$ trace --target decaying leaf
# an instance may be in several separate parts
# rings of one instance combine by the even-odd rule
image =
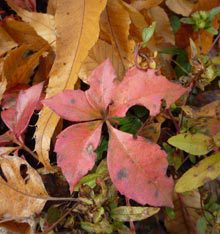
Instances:
[[[89,51],[98,39],[99,32],[99,28],[98,24],[100,15],[106,4],[106,0],[87,0],[83,1],[79,0],[75,1],[66,0],[64,1],[57,1],[57,8],[55,16],[55,20],[57,36],[56,47],[56,58],[50,73],[50,78],[47,90],[47,98],[52,96],[66,89],[73,89],[78,77],[79,70]],[[37,131],[35,132],[36,142],[35,148],[41,161],[47,169],[52,170],[49,162],[48,151],[50,147],[50,141],[59,120],[59,117],[45,106],[42,111],[39,119],[37,123]]]
[[[127,222],[130,221],[135,221],[142,220],[154,215],[154,214],[158,213],[160,209],[158,208],[146,207],[142,207],[124,206],[114,208],[111,212],[111,216],[114,220]]]
[[[163,0],[134,0],[136,1],[132,1],[131,5],[136,8],[136,9],[140,11],[140,10],[145,9],[150,9],[150,8],[158,6],[159,4],[163,2]]]
[[[195,189],[216,178],[220,175],[220,153],[216,153],[206,158],[201,161],[196,165],[187,171],[178,181],[175,187],[175,191],[179,193],[181,193]]]
[[[120,131],[108,125],[109,126],[110,136],[107,159],[109,172],[111,179],[119,192],[129,198],[134,200],[143,205],[148,204],[154,206],[173,206],[171,197],[172,197],[173,180],[165,175],[168,165],[165,152],[161,150],[159,146],[148,141],[140,136],[134,139],[132,135]]]
[[[213,139],[210,137],[203,134],[197,133],[195,134],[185,133],[183,134],[179,134],[170,138],[169,137],[168,143],[184,151],[193,155],[198,155],[198,156],[207,154],[209,152],[213,149]]]
[[[91,122],[79,124],[74,125],[69,127],[59,134],[57,139],[55,148],[55,152],[57,152],[58,156],[57,162],[59,167],[61,167],[62,171],[70,186],[70,190],[73,191],[74,186],[76,185],[83,175],[84,176],[90,170],[93,168],[96,159],[96,155],[95,151],[98,145],[100,140],[102,123],[100,120],[95,122]]]
[[[174,12],[178,14],[180,14],[184,16],[189,16],[191,12],[192,12],[195,5],[192,1],[184,0],[166,0],[166,3],[169,8]]]
[[[0,196],[1,200],[0,207],[0,215],[2,219],[18,219],[25,218],[40,212],[44,206],[48,195],[45,189],[41,178],[37,172],[24,160],[18,157],[14,156],[2,156],[0,159],[1,176],[0,179]],[[25,169],[25,174],[21,175],[21,168]],[[36,198],[39,196],[40,198]]]
[[[113,46],[117,52],[120,58],[120,59],[124,66],[124,71],[130,66],[133,64],[133,60],[134,44],[135,46],[134,41],[129,39],[129,30],[131,21],[128,13],[121,3],[117,0],[108,0],[106,8],[103,12],[101,17],[101,21],[100,23],[101,29],[107,36],[110,40]]]
[[[86,83],[91,83],[88,79],[89,76],[94,69],[105,60],[108,58],[111,60],[114,68],[117,73],[117,77],[122,78],[124,74],[124,68],[122,63],[119,57],[113,48],[113,46],[102,40],[98,40],[97,42],[89,52],[89,53],[83,64],[79,73],[79,77]]]
[[[30,25],[37,33],[40,36],[44,39],[55,48],[56,43],[56,39],[55,24],[54,16],[47,14],[40,13],[36,12],[30,12],[15,5],[12,0],[7,0],[7,1],[10,6],[22,19],[24,21],[30,24]]]
[[[171,218],[172,217],[166,217],[165,220],[165,225],[167,229],[170,234],[191,234],[196,233],[196,223],[201,213],[201,209],[200,196],[199,192],[196,190],[185,194],[180,194],[174,193],[174,207],[175,217]]]
[[[164,99],[167,108],[173,103],[182,95],[188,90],[184,88],[167,80],[164,76],[159,75],[159,76],[155,74],[155,70],[149,69],[145,72],[140,70],[136,68],[131,68],[126,74],[122,82],[116,87],[115,92],[113,96],[113,103],[110,108],[110,115],[113,116],[123,117],[126,113],[129,108],[134,105],[142,105],[146,107],[150,111],[150,115],[153,116],[157,115],[160,111],[161,105]],[[175,90],[175,92],[170,92],[170,90]]]

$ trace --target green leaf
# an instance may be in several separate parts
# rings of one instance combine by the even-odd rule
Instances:
[[[118,121],[119,125],[119,129],[122,131],[133,134],[136,134],[138,130],[141,126],[142,124],[140,120],[141,119],[139,119],[134,116],[127,116],[123,118],[114,117],[115,120]]]
[[[200,156],[200,155],[204,155],[211,151],[213,148],[213,141],[211,137],[198,133],[194,134],[188,133],[184,133],[186,134],[179,134],[170,138],[169,137],[168,143],[173,146],[182,150],[190,154]]]
[[[206,234],[207,224],[206,219],[204,217],[200,217],[197,222],[196,226],[197,232],[199,234]]]
[[[220,7],[216,7],[212,9],[209,11],[209,19],[212,20],[219,12],[220,14]]]
[[[48,210],[47,213],[47,221],[49,224],[53,224],[55,222],[60,218],[61,214],[60,210],[56,207],[51,206]]]
[[[101,141],[101,142],[96,150],[97,160],[100,160],[101,159],[104,152],[107,152],[108,142],[107,138],[105,137],[103,137]]]
[[[82,229],[89,233],[103,233],[103,229],[104,231],[104,233],[112,233],[113,230],[112,225],[109,224],[106,220],[102,220],[101,222],[95,224],[88,222],[81,222],[80,224]]]
[[[211,156],[206,158],[201,161],[196,165],[190,169],[180,178],[176,184],[175,189],[176,192],[181,193],[193,190],[203,185],[207,182],[216,178],[220,175],[220,153],[216,153]]]
[[[159,212],[160,209],[159,208],[145,207],[136,207],[126,206],[122,206],[120,207],[114,208],[111,212],[111,216],[114,220],[126,222],[127,221],[137,221],[145,219]]]
[[[166,207],[165,210],[166,214],[170,219],[174,219],[175,217],[175,213],[173,209],[169,207]]]
[[[146,43],[150,40],[154,33],[156,26],[156,22],[154,22],[148,27],[143,29],[142,35],[143,45],[143,46],[147,46],[144,44]]]
[[[180,17],[175,16],[177,15],[172,15],[170,18],[171,27],[172,27],[174,33],[176,33],[181,26],[181,22],[179,18]]]

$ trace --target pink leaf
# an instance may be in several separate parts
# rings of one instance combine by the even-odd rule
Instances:
[[[77,183],[89,170],[93,168],[96,159],[96,155],[95,151],[99,143],[101,134],[102,122],[100,121],[92,121],[94,122],[83,123],[74,125],[69,127],[60,133],[56,142],[55,148],[55,152],[57,152],[57,162],[59,167],[61,167],[62,171],[70,186],[70,190],[72,191],[74,187]]]
[[[12,132],[13,131],[16,136],[20,136],[26,128],[34,111],[38,105],[38,104],[41,94],[43,87],[43,83],[42,83],[35,85],[28,89],[20,91],[16,103],[15,108],[9,108],[9,109],[2,112],[1,115],[3,120],[9,128]]]
[[[142,105],[146,107],[150,111],[150,115],[153,116],[157,115],[160,111],[161,105],[161,101],[164,100],[166,101],[166,107],[168,107],[178,99],[182,95],[188,90],[179,85],[171,82],[161,75],[160,76],[156,75],[154,70],[148,68],[147,72],[140,70],[136,68],[133,68],[128,71],[126,75],[122,81],[115,90],[113,97],[113,104],[110,108],[110,115],[113,116],[123,117],[126,113],[129,108],[134,105]]]
[[[97,109],[103,112],[107,109],[108,105],[111,103],[112,95],[116,86],[114,82],[115,78],[116,80],[116,75],[113,67],[112,64],[109,59],[107,59],[100,65],[94,70],[88,79],[90,82],[90,87],[88,91],[86,93],[88,100],[91,104],[93,106]]]
[[[85,121],[97,119],[101,118],[101,114],[91,106],[86,97],[85,92],[84,92],[80,90],[66,90],[50,98],[43,101],[43,105],[44,104],[49,107],[55,112],[62,117],[70,121]]]
[[[110,138],[109,142],[107,160],[110,176],[114,184],[120,193],[133,200],[143,205],[148,204],[154,206],[173,206],[172,200],[173,184],[173,179],[166,176],[166,172],[168,165],[165,151],[161,150],[159,146],[146,140],[145,138],[139,137],[135,140],[132,135],[122,132],[108,125],[110,134]]]

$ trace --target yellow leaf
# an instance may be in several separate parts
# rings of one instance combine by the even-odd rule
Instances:
[[[203,185],[207,182],[216,178],[220,175],[220,153],[216,153],[211,156],[206,158],[201,161],[195,166],[188,170],[178,181],[175,187],[175,191],[179,193],[180,193],[193,190]]]
[[[50,77],[46,97],[50,97],[66,89],[73,89],[78,78],[78,74],[83,61],[84,61],[87,56],[89,51],[98,39],[99,31],[99,21],[100,15],[106,4],[106,0],[77,0],[73,1],[69,0],[64,0],[62,1],[57,1],[57,8],[55,16],[55,20],[57,35],[56,54],[56,58],[50,74]],[[50,141],[59,120],[58,116],[46,107],[44,107],[41,112],[37,125],[37,129],[35,133],[36,143],[35,148],[38,154],[40,160],[48,170],[52,170],[49,161],[48,152],[50,148]]]
[[[174,208],[175,216],[176,217],[172,218],[166,216],[165,219],[165,225],[169,234],[189,234],[196,233],[196,223],[200,215],[201,206],[200,201],[200,196],[199,192],[196,190],[190,192],[186,194],[178,194],[174,193]]]
[[[176,13],[179,14],[183,15],[184,16],[189,16],[191,13],[195,5],[193,2],[194,1],[184,0],[166,0],[166,4],[170,9],[171,10]]]
[[[31,49],[32,46],[26,45],[24,44],[9,53],[4,62],[3,69],[3,76],[7,81],[7,88],[10,88],[15,86],[19,84],[28,84],[33,71],[39,63],[39,59],[47,49],[48,49],[49,45],[44,47],[38,51],[34,53]]]
[[[120,60],[118,55],[115,52],[112,46],[106,42],[102,40],[98,40],[97,42],[89,52],[89,53],[81,68],[79,75],[79,76],[84,82],[89,83],[88,77],[92,70],[94,69],[105,60],[109,57],[113,64],[113,66],[114,68],[117,73],[117,77],[123,77],[124,74],[123,65]]]
[[[109,37],[114,48],[117,52],[124,66],[124,70],[125,70],[130,66],[133,64],[134,56],[133,51],[134,53],[134,48],[135,44],[134,41],[129,39],[129,30],[131,21],[128,13],[121,3],[117,0],[108,0],[108,2],[105,10],[102,14],[101,19],[101,28],[104,33]]]
[[[40,212],[44,206],[48,195],[46,191],[43,183],[39,174],[24,160],[16,156],[1,156],[0,161],[0,167],[2,172],[0,179],[0,201],[1,199],[0,208],[0,218],[21,219],[33,215]],[[21,174],[21,167],[25,170],[27,175],[24,179]],[[37,196],[42,197],[37,199]],[[43,196],[46,199],[42,199]]]
[[[55,30],[55,23],[54,16],[47,14],[40,13],[34,12],[30,12],[26,10],[21,8],[14,4],[11,0],[7,0],[7,1],[10,6],[22,19],[24,21],[30,24],[31,28],[32,26],[37,33],[37,34],[47,41],[48,43],[53,45],[53,48],[55,48],[56,35]]]
[[[13,48],[17,46],[17,44],[4,29],[1,25],[0,27],[0,56],[2,55]]]

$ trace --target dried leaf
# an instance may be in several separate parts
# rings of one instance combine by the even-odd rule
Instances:
[[[36,9],[36,0],[12,0],[12,2],[18,6],[31,11],[35,11]]]
[[[160,111],[161,105],[161,101],[164,100],[167,108],[173,103],[182,95],[188,90],[184,88],[167,80],[164,76],[159,75],[159,76],[155,74],[155,70],[149,69],[145,72],[140,70],[136,68],[131,68],[127,73],[123,80],[119,84],[116,88],[112,99],[113,103],[110,107],[110,115],[113,116],[123,117],[126,113],[129,108],[134,105],[142,105],[146,107],[150,111],[150,115],[153,116],[157,115]],[[175,92],[170,92],[170,90],[175,90]]]
[[[17,44],[5,30],[1,25],[0,27],[0,56],[1,56],[8,51],[17,46]]]
[[[114,220],[122,222],[135,221],[137,221],[145,219],[152,216],[157,213],[158,213],[160,209],[159,208],[145,207],[124,206],[123,206],[119,206],[111,210],[111,216]]]
[[[122,63],[119,57],[111,45],[106,42],[102,40],[98,40],[97,42],[89,52],[88,56],[84,62],[82,66],[80,71],[79,76],[84,82],[89,83],[88,77],[94,69],[108,58],[110,59],[113,65],[114,69],[117,73],[117,77],[122,78],[124,74],[124,68]]]
[[[185,151],[185,152],[190,153],[190,154],[199,156],[204,155],[211,151],[213,148],[213,139],[208,136],[199,133],[193,134],[189,133],[185,133],[183,134],[179,134],[170,138],[169,137],[168,143],[172,145],[173,146]]]
[[[108,167],[111,179],[119,192],[129,198],[134,200],[142,205],[147,204],[154,206],[173,206],[172,201],[173,180],[165,175],[168,165],[165,152],[161,150],[159,146],[153,143],[147,141],[141,137],[134,139],[132,135],[120,131],[108,125],[110,133],[110,138],[109,142],[107,159]]]
[[[150,9],[150,8],[158,6],[159,4],[163,2],[163,0],[138,0],[134,1],[130,4],[138,10],[140,11],[141,10],[146,9]]]
[[[191,168],[186,172],[184,174],[178,181],[175,187],[175,191],[179,193],[181,193],[195,189],[216,178],[220,175],[220,153],[216,153],[211,156],[204,159],[198,163],[198,164]]]
[[[7,80],[7,87],[8,89],[16,86],[20,84],[27,84],[30,82],[30,78],[34,70],[39,63],[39,59],[48,48],[49,47],[44,47],[35,53],[29,45],[22,45],[9,53],[4,62],[3,67],[3,72],[2,76]]]
[[[189,16],[193,10],[193,9],[195,5],[192,1],[184,0],[166,0],[166,5],[174,12],[178,14],[180,14],[184,16]]]
[[[87,172],[93,168],[96,159],[96,155],[95,151],[98,146],[100,139],[101,134],[102,122],[100,121],[91,122],[78,124],[71,126],[66,129],[58,135],[55,147],[55,153],[56,151],[58,156],[57,160],[58,166],[61,167],[62,171],[70,186],[70,189],[72,192],[74,187],[79,181]]]
[[[34,231],[33,229],[31,233],[31,228],[29,224],[27,223],[21,223],[14,221],[9,221],[7,222],[1,223],[0,226],[0,233],[3,234],[7,234],[11,233],[16,234],[32,234],[33,230]]]
[[[122,63],[124,66],[124,70],[125,70],[134,63],[133,62],[134,41],[129,39],[129,30],[131,21],[128,13],[123,6],[118,0],[108,0],[108,2],[105,10],[102,14],[101,19],[101,23],[100,23],[102,31],[107,35],[118,54]]]
[[[56,37],[55,26],[55,21],[54,16],[47,14],[40,13],[36,12],[30,12],[19,7],[14,4],[13,4],[12,0],[7,0],[8,3],[13,10],[21,17],[23,21],[27,22],[30,26],[34,28],[34,29],[37,33],[40,36],[44,39],[50,44],[52,44],[53,48],[55,48]]]
[[[55,17],[56,31],[57,31],[56,58],[50,74],[50,78],[47,90],[47,98],[55,95],[65,89],[73,89],[78,77],[78,74],[82,63],[87,56],[89,51],[98,39],[99,29],[98,25],[99,17],[106,4],[106,0],[87,0],[83,1],[79,0],[75,1],[66,0],[64,1],[57,1],[57,9]],[[50,141],[59,120],[57,115],[47,108],[43,108],[39,119],[37,123],[37,131],[35,132],[36,142],[35,148],[39,156],[39,159],[47,169],[51,169],[49,162],[48,151],[50,147]]]
[[[18,147],[0,147],[0,156],[4,155],[8,155],[14,151],[18,149]]]
[[[196,233],[196,223],[199,217],[200,217],[201,209],[200,196],[199,192],[195,190],[190,192],[186,194],[178,194],[174,193],[174,208],[175,216],[173,219],[168,217],[165,217],[165,225],[167,229],[167,231],[171,234],[192,234]]]
[[[40,212],[44,206],[48,195],[45,189],[42,181],[40,176],[27,162],[20,158],[15,156],[2,156],[0,159],[0,167],[2,172],[0,179],[0,196],[1,200],[0,207],[0,214],[1,218],[22,219],[20,218],[30,217],[30,216]],[[26,167],[26,176],[27,177],[23,178],[20,172],[21,167]],[[36,197],[45,197],[45,200],[41,198]]]

